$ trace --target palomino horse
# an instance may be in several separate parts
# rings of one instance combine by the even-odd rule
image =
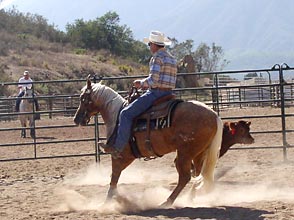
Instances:
[[[186,102],[180,102],[176,107],[173,113],[171,121],[171,126],[163,129],[151,130],[150,138],[153,151],[156,155],[162,156],[168,153],[176,151],[178,159],[176,165],[179,177],[177,185],[166,201],[161,206],[171,206],[179,194],[191,179],[191,163],[194,158],[199,158],[199,154],[205,159],[201,173],[205,190],[211,190],[213,186],[215,168],[218,157],[218,153],[221,145],[222,131],[223,127],[222,122],[215,112],[202,103],[195,101],[188,101]],[[99,83],[93,84],[88,77],[87,85],[82,90],[80,97],[80,104],[75,115],[74,120],[75,124],[84,126],[89,122],[90,118],[99,112],[101,114],[106,126],[107,138],[110,137],[116,125],[116,120],[120,110],[126,101],[125,99],[112,89]],[[112,172],[110,186],[108,193],[107,200],[111,199],[114,195],[118,195],[117,184],[122,171],[132,163],[136,159],[132,152],[130,144],[128,144],[122,153],[122,157],[116,159],[112,157]],[[145,157],[155,156],[145,147],[146,131],[136,131],[134,135],[141,153]]]
[[[30,134],[31,138],[35,138],[34,118],[33,113],[34,104],[33,97],[33,93],[31,88],[27,88],[26,86],[25,91],[25,92],[20,103],[20,113],[27,113],[31,112],[33,114],[22,114],[19,116],[22,128],[21,133],[21,137],[26,138],[26,132],[27,122],[29,122],[28,125],[30,128]]]

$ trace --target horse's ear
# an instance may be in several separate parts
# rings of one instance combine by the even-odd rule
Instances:
[[[87,78],[87,89],[91,89],[90,90],[92,89],[91,84],[92,84],[90,78],[90,74]]]

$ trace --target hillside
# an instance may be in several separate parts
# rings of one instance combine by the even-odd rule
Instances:
[[[148,4],[138,1],[129,0],[119,1],[115,0],[103,1],[88,0],[83,2],[74,2],[67,0],[61,1],[53,0],[45,4],[40,1],[34,0],[29,2],[18,0],[12,1],[20,11],[40,14],[46,17],[50,23],[56,24],[61,30],[65,30],[65,25],[81,18],[87,20],[101,16],[108,11],[116,11],[120,15],[122,24],[126,24],[133,31],[135,39],[140,40],[147,35],[150,30],[158,29],[163,31],[171,37],[174,37],[180,41],[184,41],[188,39],[193,39],[196,48],[201,42],[207,43],[209,46],[213,41],[224,49],[226,59],[230,61],[226,69],[245,69],[268,68],[277,63],[285,62],[290,66],[294,66],[294,46],[293,42],[294,36],[294,24],[293,13],[294,1],[288,0],[261,0],[257,1],[253,0],[225,0],[221,1],[217,0],[199,0],[195,1],[189,0],[171,0],[168,5],[165,1],[160,1],[150,0]]]
[[[64,45],[56,43],[52,43],[39,39],[38,40],[31,36],[29,38],[23,41],[22,46],[17,46],[13,49],[9,50],[6,55],[0,56],[0,61],[1,81],[12,82],[17,82],[25,70],[29,70],[34,81],[53,80],[86,78],[90,74],[95,74],[103,76],[136,75],[138,75],[146,73],[147,68],[144,66],[123,58],[114,56],[107,51],[95,51],[77,50],[68,45]],[[10,90],[8,95],[15,95],[16,90]]]

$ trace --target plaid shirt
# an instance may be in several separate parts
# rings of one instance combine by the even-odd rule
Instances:
[[[172,89],[175,88],[176,83],[176,79],[177,67],[176,59],[163,48],[159,50],[155,53],[151,59],[149,64],[150,70],[149,76],[141,81],[144,87],[155,88],[168,88]]]

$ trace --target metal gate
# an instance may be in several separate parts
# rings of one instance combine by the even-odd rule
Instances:
[[[287,149],[294,147],[294,141],[290,135],[294,130],[293,116],[294,90],[294,83],[291,77],[294,69],[285,64],[277,64],[269,69],[265,69],[195,73],[179,73],[177,78],[194,77],[198,82],[197,87],[184,87],[175,89],[174,93],[180,98],[185,100],[194,99],[204,102],[215,110],[223,120],[251,120],[253,129],[251,133],[257,140],[259,135],[267,135],[275,140],[268,143],[258,143],[248,146],[242,146],[236,145],[232,150],[251,149],[282,149],[283,159],[287,161]],[[41,121],[35,121],[36,138],[19,139],[21,128],[17,118],[21,113],[13,112],[16,97],[0,97],[0,161],[7,161],[41,159],[93,156],[97,162],[102,154],[96,144],[107,139],[102,135],[104,127],[103,121],[98,114],[86,128],[80,128],[74,125],[72,118],[78,106],[79,100],[79,92],[72,94],[58,94],[49,89],[48,94],[38,94],[37,97],[41,106]],[[85,85],[86,78],[75,80],[39,81],[33,83],[33,87],[38,85],[50,88],[52,84],[61,86],[68,85],[79,90]],[[140,75],[125,77],[98,77],[111,85],[118,81],[142,78],[147,76]],[[1,86],[7,87],[16,86],[17,82],[1,82]],[[274,126],[262,126],[264,121],[271,121]],[[241,78],[254,72],[258,77],[246,78]],[[124,96],[128,91],[119,91]],[[85,150],[81,152],[80,146]],[[95,76],[93,80],[98,80]]]

